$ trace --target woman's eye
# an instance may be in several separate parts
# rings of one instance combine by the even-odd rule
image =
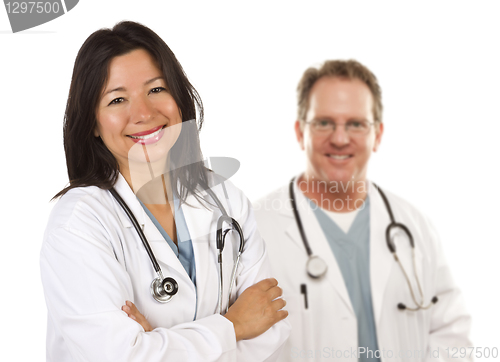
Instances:
[[[166,90],[164,87],[156,87],[150,90],[152,91],[149,92],[154,93],[158,93],[163,91]]]
[[[120,98],[116,98],[111,101],[108,105],[118,104],[124,101],[124,98],[122,97],[118,97]]]

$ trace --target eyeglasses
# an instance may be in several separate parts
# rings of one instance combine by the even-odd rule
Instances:
[[[337,126],[344,126],[345,131],[348,135],[353,136],[359,136],[366,135],[370,132],[370,128],[375,122],[369,122],[365,120],[350,120],[343,124],[338,125],[334,122],[330,120],[326,119],[315,119],[305,123],[309,124],[313,132],[319,134],[324,135],[328,135],[332,133],[336,130]]]

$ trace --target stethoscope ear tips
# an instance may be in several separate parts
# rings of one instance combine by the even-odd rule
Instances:
[[[408,310],[412,311],[416,311],[422,309],[427,309],[433,304],[436,304],[438,301],[439,300],[437,296],[434,296],[431,300],[432,304],[425,306],[420,305],[416,308],[412,309],[413,308],[409,308]],[[407,309],[407,308],[405,304],[401,303],[400,302],[397,306],[398,309],[402,311]]]

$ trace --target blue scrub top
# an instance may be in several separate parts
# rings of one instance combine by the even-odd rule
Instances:
[[[367,352],[372,350],[371,354],[365,353],[359,355],[359,362],[380,362],[379,358],[374,357],[378,347],[371,295],[370,270],[370,202],[368,196],[365,201],[363,209],[359,211],[349,229],[347,234],[318,206],[308,199],[339,266],[357,319],[358,335],[358,347],[365,347]]]

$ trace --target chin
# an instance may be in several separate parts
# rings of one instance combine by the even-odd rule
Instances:
[[[339,186],[337,187],[342,187],[346,188],[347,186],[352,187],[353,181],[355,184],[355,181],[349,178],[333,178],[329,180],[330,184],[336,184]]]
[[[326,181],[331,183],[335,182],[341,184],[345,184],[349,182],[355,181],[356,179],[352,173],[350,172],[340,172],[336,171],[338,172],[332,172],[326,173],[322,179]]]

